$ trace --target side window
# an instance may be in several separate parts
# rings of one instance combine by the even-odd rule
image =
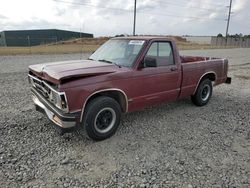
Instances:
[[[172,65],[174,64],[174,60],[173,55],[171,44],[168,42],[155,42],[153,43],[152,43],[146,55],[147,56],[151,57],[156,59],[157,65],[158,66],[165,66]]]
[[[159,56],[162,57],[169,57],[171,55],[172,51],[171,45],[168,43],[166,42],[162,43],[164,42],[160,42],[159,45]]]

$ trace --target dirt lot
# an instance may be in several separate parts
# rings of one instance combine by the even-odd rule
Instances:
[[[124,115],[118,132],[110,139],[100,142],[94,142],[81,137],[76,133],[72,133],[61,136],[48,120],[42,114],[35,112],[30,96],[30,91],[27,81],[27,66],[31,64],[52,61],[85,58],[79,54],[57,55],[36,55],[0,56],[0,174],[0,187],[132,187],[227,187],[250,187],[250,49],[229,49],[225,50],[209,50],[183,51],[184,54],[196,54],[230,58],[230,75],[233,79],[233,84],[219,86],[214,89],[213,97],[208,105],[200,108],[195,106],[187,99],[129,114]]]

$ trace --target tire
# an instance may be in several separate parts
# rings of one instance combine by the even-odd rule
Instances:
[[[100,141],[108,138],[112,136],[116,131],[120,123],[121,115],[121,108],[117,101],[112,98],[104,96],[101,96],[96,98],[89,102],[89,103],[86,108],[84,117],[83,126],[85,130],[88,137],[96,141]]]
[[[202,106],[206,105],[209,101],[212,95],[213,89],[211,80],[207,79],[205,79],[201,81],[197,89],[195,94],[191,96],[191,99],[194,104],[198,106]]]

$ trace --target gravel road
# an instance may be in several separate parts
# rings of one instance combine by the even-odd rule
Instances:
[[[230,75],[234,82],[230,85],[222,85],[215,88],[212,99],[208,105],[203,107],[196,107],[187,99],[124,115],[117,133],[110,139],[100,142],[95,142],[82,137],[76,133],[71,133],[60,136],[57,131],[43,115],[35,111],[30,97],[31,93],[27,81],[27,66],[31,64],[53,61],[86,58],[87,54],[83,56],[79,54],[61,55],[36,55],[0,56],[0,175],[0,187],[151,187],[155,188],[160,187],[250,187],[250,49],[228,49],[224,50],[206,50],[182,51],[183,54],[205,55],[230,58]]]

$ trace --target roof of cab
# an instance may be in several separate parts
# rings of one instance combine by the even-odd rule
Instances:
[[[127,37],[115,37],[111,39],[121,39],[136,40],[151,40],[153,39],[166,40],[166,39],[171,41],[174,39],[170,37],[160,36],[129,36]]]

